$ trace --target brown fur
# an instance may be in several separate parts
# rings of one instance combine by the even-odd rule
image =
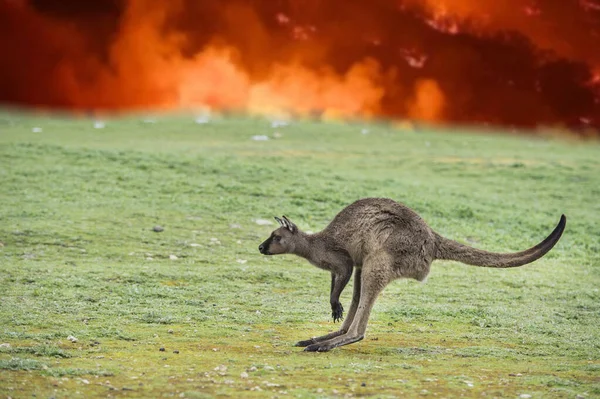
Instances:
[[[274,231],[268,239],[259,246],[260,252],[266,255],[293,254],[303,257],[319,268],[330,271],[332,277],[330,299],[333,321],[341,320],[344,311],[338,299],[355,269],[354,292],[349,311],[339,331],[296,343],[309,351],[327,351],[336,347],[360,341],[364,338],[368,320],[374,302],[386,285],[397,278],[411,278],[422,281],[427,277],[432,261],[438,259],[459,261],[471,265],[501,268],[521,266],[534,261],[546,254],[556,243],[564,231],[566,219],[563,214],[559,223],[552,233],[541,243],[525,251],[509,254],[492,253],[467,246],[443,237],[436,233],[411,209],[390,199],[366,198],[357,201],[343,209],[323,231],[315,234],[307,234],[301,231],[287,218],[277,219],[281,227]]]

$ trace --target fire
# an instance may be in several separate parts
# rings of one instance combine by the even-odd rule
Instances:
[[[410,119],[432,122],[489,123],[526,126],[555,124],[600,127],[599,75],[600,53],[595,50],[600,34],[599,3],[595,0],[556,3],[548,0],[508,0],[503,2],[472,0],[383,0],[379,2],[349,4],[340,0],[304,0],[223,2],[216,0],[191,1],[127,0],[82,3],[76,10],[58,6],[39,8],[41,3],[28,0],[0,0],[0,102],[38,107],[66,108],[73,110],[194,109],[237,110],[256,114],[316,116],[327,118],[386,117],[401,120]]]
[[[409,114],[412,118],[417,120],[434,121],[442,119],[445,100],[444,95],[436,81],[429,79],[423,80],[417,81],[415,89],[415,97],[409,104]]]
[[[369,117],[380,113],[379,105],[385,90],[375,83],[380,73],[378,63],[373,60],[367,59],[353,65],[347,73],[340,75],[328,68],[318,71],[314,71],[295,65],[288,65],[276,66],[267,81],[252,85],[247,107],[251,112],[262,113],[277,113],[283,110],[292,110],[301,115],[309,115],[316,111],[322,110],[325,117],[351,117],[358,116]]]

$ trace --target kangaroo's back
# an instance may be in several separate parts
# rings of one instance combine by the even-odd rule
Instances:
[[[410,253],[410,248],[420,249],[424,241],[431,239],[433,243],[433,232],[416,212],[402,204],[387,198],[365,198],[354,202],[338,213],[327,227],[320,233],[333,238],[340,245],[344,247],[359,264],[361,259],[369,253],[379,250],[402,250]]]

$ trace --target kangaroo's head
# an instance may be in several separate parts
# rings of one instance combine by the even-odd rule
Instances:
[[[275,218],[280,225],[280,227],[272,232],[269,238],[259,245],[259,252],[266,255],[275,255],[295,252],[296,244],[296,239],[298,235],[298,227],[285,216],[283,216],[283,219],[276,217]]]

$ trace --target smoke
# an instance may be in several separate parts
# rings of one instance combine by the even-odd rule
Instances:
[[[547,125],[577,128],[600,127],[600,20],[600,4],[592,0],[554,2],[549,0],[510,0],[499,2],[488,0],[377,0],[372,2],[331,0],[203,0],[109,0],[90,2],[47,0],[0,0],[0,103],[74,110],[196,109],[205,108],[238,110],[250,113],[312,115],[337,118],[380,117],[450,123],[471,123],[526,127]]]

